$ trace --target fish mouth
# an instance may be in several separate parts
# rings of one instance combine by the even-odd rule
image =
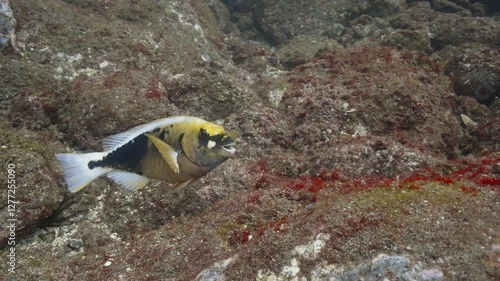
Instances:
[[[235,143],[230,143],[232,144],[226,144],[222,146],[221,147],[222,150],[226,152],[229,156],[234,156],[236,151],[236,149],[234,147]]]

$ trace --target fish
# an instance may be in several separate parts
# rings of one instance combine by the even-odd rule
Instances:
[[[172,116],[153,121],[130,129],[126,131],[103,139],[103,152],[79,153],[64,153],[55,155],[61,165],[66,183],[70,192],[74,193],[79,191],[101,176],[105,175],[119,185],[128,190],[138,190],[147,185],[152,179],[159,180],[174,184],[177,191],[193,183],[227,160],[235,157],[236,152],[235,145],[238,134],[235,130],[226,132],[223,126],[212,123],[196,117],[186,116]]]

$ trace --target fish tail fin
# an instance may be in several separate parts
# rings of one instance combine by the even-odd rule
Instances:
[[[75,154],[55,154],[60,163],[61,164],[66,182],[71,193],[77,192],[89,184],[94,180],[100,176],[108,173],[112,171],[112,168],[107,168],[95,167],[91,169],[89,168],[88,163],[93,160],[99,160],[106,156],[108,152],[93,152],[95,153]]]

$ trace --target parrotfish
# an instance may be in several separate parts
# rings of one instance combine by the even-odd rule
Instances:
[[[196,117],[182,116],[175,116],[161,119],[135,127],[125,132],[110,136],[103,140],[104,152],[98,152],[78,154],[55,154],[61,164],[66,182],[71,192],[77,192],[99,177],[105,175],[124,188],[131,190],[137,190],[147,185],[153,179],[174,183],[178,190],[196,181],[227,160],[235,156],[235,142],[238,134],[234,131],[226,132],[223,126],[217,125]]]

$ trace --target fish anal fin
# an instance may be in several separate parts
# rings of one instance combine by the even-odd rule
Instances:
[[[198,182],[198,179],[190,179],[188,180],[176,183],[174,187],[174,192],[179,192],[183,189],[190,184]]]
[[[131,190],[137,190],[142,188],[148,184],[150,180],[150,179],[144,176],[139,175],[135,173],[123,171],[115,170],[113,171],[108,173],[107,176],[120,185],[126,189]]]
[[[172,169],[175,173],[179,173],[179,166],[177,160],[178,153],[170,146],[169,145],[158,138],[154,136],[149,134],[145,134],[155,146],[158,150],[166,162]]]

